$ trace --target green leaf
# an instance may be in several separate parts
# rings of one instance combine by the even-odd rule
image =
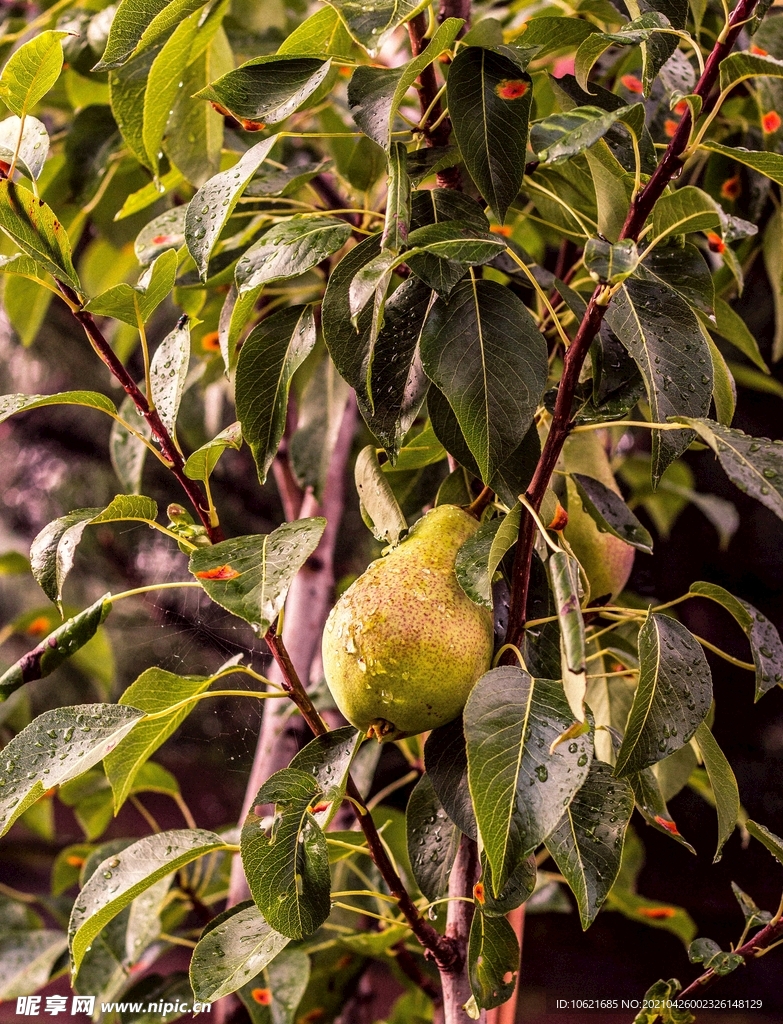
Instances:
[[[283,524],[268,535],[253,535],[234,538],[194,552],[188,567],[213,601],[257,628],[260,635],[265,635],[280,611],[293,578],[318,545],[326,523],[323,518],[310,518]]]
[[[132,434],[121,424],[115,421],[112,425],[109,443],[111,462],[120,483],[127,493],[139,493],[141,489],[143,470],[148,450],[147,446],[136,436]],[[132,398],[127,395],[120,408],[120,415],[123,421],[133,427],[136,432],[148,440],[151,438],[151,428],[148,422],[138,411]]]
[[[655,1024],[660,1020],[662,1024],[691,1024],[696,1018],[686,1009],[680,1009],[673,1001],[682,988],[677,978],[668,981],[660,980],[648,989],[641,1004],[644,1008],[635,1016],[633,1024]],[[686,945],[688,940],[684,938]]]
[[[30,179],[37,180],[41,175],[49,150],[49,138],[45,125],[37,118],[27,115],[23,123],[20,117],[14,115],[0,122],[0,159],[10,165],[16,152],[16,164]]]
[[[586,717],[584,705],[584,697],[587,685],[586,674],[585,629],[579,597],[580,591],[580,573],[577,559],[563,550],[550,554],[547,566],[560,629],[560,656],[563,687],[570,708],[577,721],[584,722]]]
[[[16,819],[48,790],[85,772],[110,752],[144,715],[139,709],[114,705],[95,704],[55,709],[38,717],[7,744],[3,752],[4,766],[0,799],[0,835],[5,834]]]
[[[713,398],[716,416],[720,423],[727,426],[731,424],[736,410],[737,394],[736,383],[722,353],[707,331],[703,332],[708,343],[713,367]]]
[[[564,113],[555,113],[535,123],[530,130],[531,146],[536,152],[536,158],[540,163],[555,164],[565,161],[591,147],[609,131],[618,121],[622,121],[633,109],[635,105],[622,106],[611,111],[588,105],[575,108]]]
[[[0,1000],[11,1000],[42,988],[49,980],[53,967],[67,947],[68,943],[66,934],[58,930],[38,929],[31,931],[19,931],[4,935],[0,941]]]
[[[407,150],[402,142],[394,142],[391,146],[388,161],[387,197],[384,228],[382,233],[381,246],[397,253],[407,242],[410,225],[410,217],[411,183],[406,169]]]
[[[386,300],[383,325],[378,332],[372,307],[359,314],[356,327],[352,324],[348,298],[354,277],[380,250],[380,237],[376,235],[364,240],[340,260],[330,277],[322,308],[324,338],[336,367],[342,378],[356,390],[359,407],[369,427],[393,460],[405,434],[413,424],[427,389],[427,381],[417,356],[421,331],[429,310],[431,291],[416,279],[408,279]]]
[[[114,795],[115,812],[119,810],[132,790],[135,780],[150,756],[173,734],[192,709],[191,704],[163,718],[141,723],[104,758],[104,767]],[[180,701],[204,692],[210,686],[211,678],[202,676],[182,676],[155,667],[145,670],[120,696],[119,704],[153,714],[167,709]]]
[[[648,554],[652,554],[653,541],[651,536],[631,511],[621,497],[598,480],[584,474],[572,473],[571,476],[576,484],[584,509],[593,520],[600,532],[612,534],[631,546]]]
[[[76,290],[80,291],[80,283],[72,261],[71,245],[64,227],[60,223],[49,206],[27,189],[6,179],[0,182],[0,228],[29,256],[44,269]]]
[[[783,62],[772,57],[757,55],[746,52],[732,53],[720,63],[720,88],[722,92],[744,80],[755,77],[783,77]]]
[[[732,889],[745,918],[746,925],[750,928],[768,924],[771,920],[772,916],[770,912],[762,910],[758,907],[753,899],[745,893],[732,881]]]
[[[739,954],[724,952],[714,940],[706,938],[693,940],[689,948],[688,955],[691,963],[702,963],[705,970],[711,970],[719,976],[725,976],[745,963],[745,958]]]
[[[51,601],[61,610],[63,584],[73,565],[78,544],[87,525],[117,521],[154,522],[157,516],[157,505],[153,500],[142,496],[117,495],[105,509],[96,508],[76,510],[48,524],[36,537],[31,546],[31,572]]]
[[[630,240],[623,240],[613,244],[602,239],[591,239],[587,241],[584,252],[584,260],[585,266],[593,279],[599,282],[618,283],[624,280],[633,273],[639,262],[639,254],[635,243]]]
[[[563,50],[574,50],[592,33],[596,32],[596,27],[588,21],[566,16],[534,16],[522,26],[522,36],[516,37],[523,41],[526,47],[538,47],[537,58]]]
[[[494,896],[490,867],[482,851],[481,860],[482,873],[481,877],[483,888],[474,888],[474,898],[480,903],[482,912],[489,917],[505,916],[528,900],[536,888],[537,877],[536,857],[532,855],[519,861],[512,870],[506,884],[498,895]]]
[[[657,11],[648,11],[625,25],[617,32],[594,33],[586,38],[580,45],[575,56],[575,77],[580,88],[590,93],[588,81],[591,70],[601,55],[612,45],[636,45],[647,42],[658,32],[672,28],[667,17]],[[649,93],[650,81],[644,93]]]
[[[63,63],[62,39],[70,33],[50,30],[40,33],[17,49],[7,62],[0,76],[0,97],[12,112],[22,118],[48,93],[58,79]]]
[[[494,893],[500,893],[513,866],[533,851],[555,829],[564,811],[588,775],[593,740],[584,735],[566,746],[562,744],[551,750],[552,745],[574,721],[560,682],[532,678],[517,667],[499,667],[485,674],[474,686],[464,712],[464,726],[467,743],[469,785],[480,832],[492,871]]]
[[[735,830],[740,813],[740,798],[735,776],[728,761],[713,736],[706,723],[702,722],[695,735],[714,794],[718,819],[718,839],[717,848],[713,863],[720,861],[723,845]]]
[[[135,287],[125,283],[113,286],[88,302],[84,308],[96,315],[112,317],[137,328],[140,321],[146,323],[160,304],[169,294],[174,286],[176,275],[178,259],[175,248],[171,247],[165,249],[151,261],[149,266],[141,275]]]
[[[455,564],[455,574],[462,589],[472,601],[487,608],[493,608],[492,583],[494,569],[490,572],[489,565],[490,553],[498,530],[505,518],[496,518],[482,523],[476,532],[463,543],[457,553]]]
[[[235,385],[237,415],[242,427],[243,436],[251,448],[261,483],[265,481],[284,434],[290,385],[294,373],[311,351],[316,341],[316,328],[312,306],[292,306],[274,313],[254,328],[242,346],[237,365]]]
[[[340,16],[345,23],[352,37],[369,51],[370,56],[374,56],[396,29],[422,11],[428,6],[426,0],[381,0],[370,5],[352,0],[329,0],[329,4]]]
[[[756,667],[756,701],[776,684],[783,682],[783,643],[777,629],[773,623],[747,602],[731,594],[723,588],[711,583],[698,581],[690,585],[689,592],[709,599],[721,605],[732,615],[748,638],[754,663]]]
[[[783,518],[783,442],[750,436],[737,429],[724,426],[711,420],[678,417],[677,420],[692,426],[700,436],[715,452],[721,465],[729,478],[741,491],[754,497],[776,514],[779,518]]]
[[[351,225],[337,218],[303,215],[279,222],[245,251],[238,261],[235,274],[240,297],[260,285],[299,276],[320,263],[343,246],[351,235]]]
[[[363,738],[352,726],[347,726],[330,731],[324,735],[316,737],[308,743],[292,758],[289,767],[312,775],[320,787],[322,796],[320,802],[332,805],[314,813],[314,817],[318,824],[325,828],[338,809],[345,792],[348,772],[353,758]]]
[[[352,58],[353,42],[342,20],[334,9],[324,6],[308,17],[288,35],[278,49],[278,55],[305,55],[320,54],[348,58]]]
[[[296,110],[323,82],[332,66],[330,61],[312,57],[269,55],[255,58],[224,75],[199,93],[197,97],[216,104],[231,113],[238,120],[264,124],[281,122]]]
[[[251,980],[238,993],[250,1015],[252,1024],[295,1024],[298,1007],[308,987],[310,976],[310,958],[303,950],[289,947],[281,951],[263,970],[255,982]],[[258,988],[266,989],[271,997],[268,1005],[261,1004],[256,998]]]
[[[463,23],[461,19],[446,18],[418,57],[397,68],[383,68],[360,66],[354,72],[348,87],[348,101],[354,121],[365,134],[383,148],[389,150],[392,144],[391,134],[396,115],[407,93],[424,70],[437,59],[439,55],[452,47]]]
[[[110,595],[105,595],[88,608],[67,620],[32,650],[23,656],[0,676],[0,702],[25,683],[45,677],[92,639],[111,609]]]
[[[478,833],[468,782],[468,766],[465,736],[463,732],[463,722],[461,718],[432,731],[426,741],[424,754],[426,770],[441,803],[451,820],[470,838],[476,841]]]
[[[560,824],[546,841],[546,846],[576,897],[583,929],[587,929],[596,917],[619,873],[625,834],[634,806],[633,794],[627,782],[613,778],[611,766],[603,762],[593,761],[587,778],[569,806]]]
[[[661,760],[688,742],[708,713],[712,697],[712,683],[710,670],[700,645],[683,625],[669,616],[650,614],[639,633],[640,675],[624,738],[618,754],[615,774],[620,777],[637,772]]]
[[[204,481],[208,480],[224,451],[229,447],[237,450],[241,449],[242,441],[241,425],[236,421],[190,455],[183,468],[185,475],[192,479]]]
[[[242,192],[277,141],[277,136],[270,136],[249,149],[234,166],[212,177],[195,194],[188,207],[185,222],[186,244],[202,278],[206,281],[208,262],[222,230],[231,214]]]
[[[668,195],[663,195],[654,207],[652,234],[654,240],[662,239],[673,234],[683,234],[699,231],[703,231],[720,226],[720,219],[716,202],[705,192],[693,186],[685,186]]]
[[[708,139],[702,141],[699,148],[722,155],[736,162],[749,167],[779,184],[783,184],[783,155],[770,151],[752,151],[742,147],[729,147]]]
[[[712,396],[712,365],[709,350],[695,314],[683,298],[654,278],[647,277],[642,266],[635,276],[625,281],[610,303],[605,318],[606,322],[635,361],[644,379],[653,418],[657,422],[665,422],[671,416],[706,415]],[[689,445],[693,436],[691,432],[653,431],[651,468],[654,486],[658,483],[664,471]]]
[[[311,934],[325,921],[331,911],[328,853],[326,841],[311,812],[311,805],[323,794],[318,780],[304,771],[290,767],[276,772],[259,790],[253,805],[275,803],[275,818],[268,836],[263,822],[251,814],[243,827],[241,837],[242,859],[251,893],[261,912],[272,927],[291,938],[299,939]]]
[[[339,375],[332,361],[327,354],[308,381],[298,401],[298,421],[297,428],[289,443],[289,456],[292,468],[298,484],[303,488],[312,487],[316,497],[321,500],[327,480],[332,453],[337,442],[350,392],[349,386]]]
[[[519,970],[520,948],[514,929],[504,917],[487,916],[478,907],[473,915],[468,946],[468,973],[471,990],[478,1007],[487,1009],[499,1006],[509,999],[516,985],[516,977]]]
[[[745,824],[746,829],[750,834],[764,845],[771,854],[783,864],[783,839],[777,836],[765,827],[749,819]]]
[[[194,995],[199,1001],[211,1002],[235,991],[265,968],[291,940],[275,931],[265,920],[255,905],[243,904],[230,909],[227,915],[203,934],[193,953],[190,966],[190,974]]]
[[[187,210],[187,206],[177,206],[158,215],[145,226],[139,233],[134,243],[134,252],[140,264],[145,267],[154,261],[162,252],[171,249],[176,251],[185,245],[185,218]]]
[[[97,392],[87,391],[70,391],[52,395],[35,395],[13,394],[0,397],[0,423],[17,413],[52,405],[78,405],[98,410],[113,415],[117,411],[113,402],[107,397]]]
[[[651,927],[668,931],[677,936],[687,948],[697,933],[697,926],[688,913],[681,907],[648,898],[622,888],[615,887],[610,893],[605,904],[607,910],[618,911],[631,920]]]
[[[700,310],[696,312],[704,326],[718,334],[728,341],[766,374],[770,372],[760,352],[756,338],[751,333],[744,321],[729,304],[717,297],[714,302],[715,316],[714,322],[706,317]]]
[[[639,772],[628,776],[628,780],[633,790],[637,808],[647,823],[660,832],[668,835],[695,855],[696,851],[683,837],[669,811],[657,778],[652,769],[646,768]]]
[[[406,812],[407,846],[410,862],[417,885],[428,900],[434,901],[448,894],[449,878],[459,845],[461,833],[457,825],[450,820],[438,798],[429,775],[424,773],[410,796]]]
[[[526,63],[524,52],[505,46],[498,48],[500,52],[471,46],[461,48],[450,67],[447,88],[448,106],[454,132],[466,166],[482,195],[499,221],[503,223],[508,208],[519,192],[524,172],[529,117],[532,98],[532,81],[525,71]]]
[[[78,970],[92,942],[106,924],[137,897],[157,882],[202,856],[225,848],[224,839],[212,832],[196,829],[181,829],[161,832],[144,838],[134,843],[117,856],[109,857],[101,863],[83,887],[74,905],[69,925],[71,956],[74,972]]]
[[[421,339],[421,357],[425,371],[447,398],[484,480],[489,480],[519,446],[531,424],[546,383],[547,371],[546,345],[530,314],[519,299],[506,288],[492,281],[468,280],[457,286],[448,303],[438,298],[425,323]]]
[[[155,352],[150,363],[150,374],[152,401],[164,426],[173,437],[176,432],[176,421],[180,403],[185,386],[190,358],[190,329],[188,319],[184,317],[162,341]],[[160,260],[169,255],[167,252]]]
[[[204,0],[122,0],[112,20],[108,38],[102,59],[93,67],[94,72],[120,68],[136,51],[141,52],[171,32],[179,22],[203,5]]]
[[[374,446],[369,445],[362,450],[356,460],[354,474],[362,515],[377,539],[393,546],[398,543],[402,534],[407,532],[408,524],[400,508],[386,474],[382,473]]]

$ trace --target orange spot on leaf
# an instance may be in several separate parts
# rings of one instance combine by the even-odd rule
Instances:
[[[339,958],[335,965],[335,969],[338,971],[344,970],[346,968],[353,962],[353,956],[350,954],[346,954]]]
[[[204,351],[220,351],[219,335],[219,331],[212,331],[204,335],[201,341],[201,346]]]
[[[667,119],[664,123],[664,132],[668,138],[672,138],[676,132],[679,125],[679,122],[673,119]]]
[[[500,235],[504,237],[510,237],[512,233],[512,228],[507,225],[491,225],[490,230],[493,233]]]
[[[272,1003],[272,995],[270,989],[266,988],[255,988],[251,991],[251,995],[254,1001],[260,1005],[267,1006]]]
[[[39,616],[32,620],[32,622],[27,626],[26,633],[29,635],[39,635],[48,632],[50,628],[50,619],[45,616]]]
[[[639,914],[650,919],[668,919],[676,915],[676,910],[671,907],[650,907],[646,908],[639,908]]]
[[[481,905],[484,905],[485,901],[485,889],[482,882],[478,882],[474,885],[473,892],[474,899]]]
[[[555,531],[562,531],[566,526],[568,522],[568,514],[564,507],[558,502],[557,507],[551,522],[548,526],[548,529]]]
[[[713,232],[708,232],[707,237],[708,245],[711,251],[721,255],[725,249],[725,243],[720,237],[720,236]]]
[[[763,115],[761,121],[762,129],[765,134],[770,134],[774,133],[780,129],[782,123],[780,115],[775,111],[770,111]]]
[[[152,240],[152,244],[157,245],[162,245],[170,243],[175,243],[177,240],[176,236],[164,235],[156,235]]]
[[[671,834],[676,835],[680,835],[679,831],[674,821],[661,817],[663,816],[656,815],[654,821]]]
[[[642,94],[644,90],[642,82],[635,76],[629,74],[621,77],[620,81],[623,86],[629,91],[636,94]]]
[[[754,55],[756,55],[764,57],[768,56],[768,51],[756,45],[751,45],[750,52]]]
[[[498,97],[504,100],[515,100],[524,96],[528,90],[528,83],[523,80],[519,80],[503,79],[495,88],[495,92]]]
[[[675,113],[681,116],[685,114],[688,109],[688,104],[686,100],[680,100],[673,109]]]
[[[85,858],[74,855],[68,855],[65,859],[66,863],[71,867],[80,868],[85,864]]]
[[[318,813],[325,810],[329,808],[331,802],[327,801],[323,801],[310,808],[312,813]]]
[[[720,192],[722,197],[731,200],[736,200],[741,193],[741,181],[739,172],[732,177],[725,180],[721,186]]]
[[[210,101],[213,108],[220,114],[224,116],[232,116],[229,110],[224,107],[216,102]]]
[[[241,574],[231,566],[227,564],[195,573],[197,578],[209,580],[229,580],[237,577]]]
[[[240,118],[240,122],[244,130],[250,132],[255,132],[263,130],[265,127],[265,123],[259,122],[253,120]]]

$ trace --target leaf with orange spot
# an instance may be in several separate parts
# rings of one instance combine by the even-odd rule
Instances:
[[[231,566],[227,564],[197,572],[194,574],[197,578],[207,580],[229,580],[237,577],[241,574]]]
[[[0,228],[29,256],[41,267],[79,292],[82,288],[73,262],[70,242],[51,208],[27,189],[6,179],[0,182]]]
[[[524,97],[528,90],[529,86],[529,82],[523,79],[502,79],[494,88],[495,94],[500,98],[507,101],[512,101]]]
[[[272,1003],[272,994],[269,988],[253,988],[250,994],[254,1001],[260,1005],[267,1006]]]

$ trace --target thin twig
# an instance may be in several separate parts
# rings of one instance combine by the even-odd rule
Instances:
[[[734,952],[742,957],[746,962],[759,957],[763,955],[783,938],[783,919],[766,925],[752,938]],[[701,975],[676,997],[678,1001],[699,995],[722,976],[711,969],[706,971]]]

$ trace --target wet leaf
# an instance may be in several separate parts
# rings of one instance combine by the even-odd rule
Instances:
[[[416,882],[422,893],[432,902],[448,894],[449,878],[462,834],[457,826],[447,815],[433,787],[430,777],[425,773],[418,782],[409,799],[406,816],[408,855]]]

